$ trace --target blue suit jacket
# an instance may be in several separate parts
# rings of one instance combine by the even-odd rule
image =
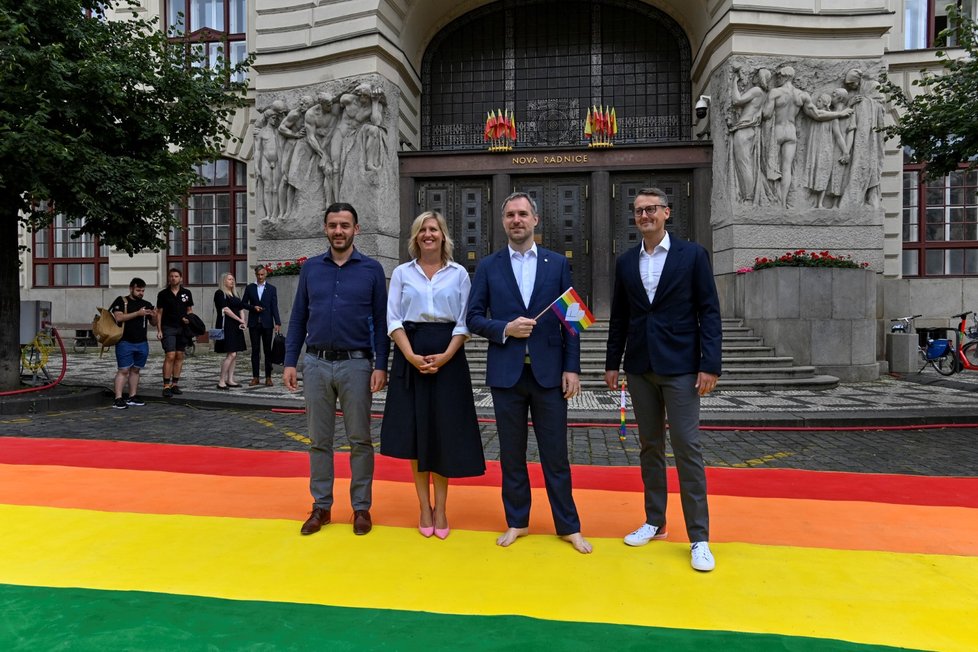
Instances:
[[[538,246],[537,272],[529,307],[524,306],[506,247],[482,260],[477,269],[470,293],[466,322],[469,330],[489,339],[486,381],[490,387],[507,388],[514,386],[522,374],[526,352],[528,347],[534,377],[541,386],[551,388],[561,386],[563,371],[580,373],[580,344],[578,335],[571,335],[551,309],[540,317],[529,338],[503,338],[506,324],[517,317],[534,318],[572,285],[569,264],[566,257]]]
[[[277,325],[281,325],[276,288],[266,281],[265,288],[259,302],[257,283],[251,283],[246,288],[242,300],[245,308],[249,310],[247,326],[253,328],[260,326],[267,329],[271,329]],[[257,312],[251,309],[254,305],[263,307],[262,312]]]
[[[662,375],[683,375],[702,371],[718,375],[721,371],[722,326],[716,287],[708,253],[700,244],[684,241],[670,234],[671,242],[653,302],[649,302],[639,271],[639,255],[642,244],[624,253],[617,259],[605,369],[618,370],[624,354],[624,369],[626,373],[642,374],[650,371]]]

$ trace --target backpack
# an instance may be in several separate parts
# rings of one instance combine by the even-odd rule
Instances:
[[[111,312],[107,309],[103,307],[97,307],[97,314],[93,320],[92,325],[92,331],[96,340],[101,347],[100,356],[101,358],[107,348],[114,345],[120,341],[122,337],[124,329],[122,324],[117,323]],[[123,297],[124,311],[127,310],[127,306],[128,302],[126,297]]]

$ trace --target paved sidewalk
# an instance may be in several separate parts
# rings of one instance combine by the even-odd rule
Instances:
[[[967,372],[946,378],[931,370],[898,378],[886,376],[875,382],[844,384],[832,390],[739,391],[719,390],[702,401],[702,420],[705,425],[778,426],[908,425],[930,423],[978,423],[978,374]],[[245,386],[229,391],[216,389],[221,355],[210,352],[202,345],[195,356],[187,357],[180,383],[185,395],[172,400],[207,405],[302,409],[304,404],[301,392],[293,393],[282,387],[280,369],[276,370],[273,387],[247,387],[250,377],[250,360],[247,355],[238,357],[236,380]],[[97,353],[68,354],[66,375],[63,384],[67,386],[111,389],[115,368],[114,354],[108,352],[100,359]],[[570,420],[579,423],[617,424],[620,419],[620,393],[610,391],[585,391],[570,402]],[[139,395],[151,400],[161,400],[161,355],[155,346],[143,374]],[[486,387],[475,387],[476,406],[480,416],[493,417],[491,395]],[[383,412],[385,393],[381,392],[374,398],[374,411]],[[60,372],[60,359],[49,361],[49,372],[55,376]],[[627,420],[633,420],[630,402],[626,396]]]

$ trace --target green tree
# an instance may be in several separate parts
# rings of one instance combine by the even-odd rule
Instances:
[[[0,321],[0,389],[19,386],[19,272],[18,225],[34,230],[48,225],[56,212],[65,216],[82,233],[98,236],[102,242],[129,253],[164,248],[168,229],[175,224],[172,209],[196,180],[195,165],[218,155],[231,135],[227,126],[234,111],[245,104],[246,83],[230,82],[237,73],[242,76],[250,61],[233,68],[225,61],[209,68],[183,44],[171,41],[156,19],[147,20],[127,9],[138,6],[128,0],[0,0]]]
[[[900,88],[885,78],[881,78],[881,89],[898,109],[901,115],[899,122],[883,129],[887,136],[898,138],[903,145],[912,149],[914,160],[926,164],[926,175],[932,177],[940,177],[958,168],[960,163],[970,161],[973,166],[978,163],[978,49],[978,26],[955,7],[948,6],[948,27],[940,36],[956,41],[956,46],[964,50],[964,57],[940,49],[936,54],[942,68],[938,72],[922,71],[922,77],[912,83],[923,91],[911,98]]]

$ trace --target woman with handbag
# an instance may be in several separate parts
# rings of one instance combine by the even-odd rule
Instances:
[[[216,328],[211,331],[211,337],[214,341],[214,351],[227,354],[222,361],[217,388],[221,390],[242,387],[234,379],[234,375],[237,352],[246,350],[244,332],[246,325],[242,300],[235,294],[235,279],[232,273],[226,273],[221,276],[220,284],[214,296],[214,303],[217,314]]]

